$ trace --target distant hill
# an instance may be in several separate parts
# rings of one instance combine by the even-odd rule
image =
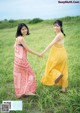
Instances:
[[[39,23],[42,22],[42,23],[50,24],[53,23],[53,22],[55,19],[52,19],[51,20],[49,19],[49,20],[43,20],[39,18],[35,18],[31,20],[31,19],[23,19],[23,20],[13,20],[12,18],[11,20],[4,19],[3,21],[0,21],[0,29],[3,29],[3,28],[13,28],[13,27],[16,27],[19,23],[26,23],[26,24],[36,24],[36,23]],[[63,18],[58,18],[59,19],[63,20],[64,22],[74,22],[74,20],[77,22],[77,21],[80,21],[80,16],[76,16],[76,17],[70,17],[70,16],[68,16]],[[57,19],[57,18],[56,19]]]

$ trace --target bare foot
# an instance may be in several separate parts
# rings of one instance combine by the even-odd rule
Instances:
[[[59,91],[65,93],[66,92],[65,88],[63,88]]]
[[[37,94],[31,93],[26,94],[29,95],[35,96]]]

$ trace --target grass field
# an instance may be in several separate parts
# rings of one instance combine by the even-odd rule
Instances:
[[[38,58],[38,57],[31,54],[28,54],[28,59],[34,70],[36,75],[37,83],[37,88],[36,93],[40,96],[31,96],[22,99],[23,103],[23,111],[13,111],[10,113],[80,113],[80,17],[71,17],[70,19],[66,18],[62,18],[64,26],[63,26],[65,34],[66,34],[65,41],[65,47],[67,51],[68,56],[68,60],[69,78],[69,86],[66,93],[64,94],[59,92],[59,87],[55,86],[48,87],[41,84],[40,81],[45,69],[45,67],[49,52],[46,53],[43,58]],[[3,100],[20,100],[15,97],[14,87],[13,82],[13,71],[14,51],[13,46],[15,39],[15,37],[16,27],[12,28],[0,29],[0,102],[1,104]],[[30,30],[30,35],[26,37],[26,43],[34,50],[40,52],[42,52],[47,45],[52,41],[55,35],[55,34],[53,31],[53,21],[55,20],[47,20],[40,23],[34,24],[28,24],[28,26]]]

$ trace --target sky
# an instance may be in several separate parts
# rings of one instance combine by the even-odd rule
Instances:
[[[15,19],[13,20],[20,19],[30,19],[37,18],[46,19],[50,19],[59,18],[67,16],[80,16],[80,5],[80,0],[74,0],[79,2],[79,3],[57,3],[60,1],[70,1],[68,0],[0,0],[0,20],[8,19],[6,20]],[[73,2],[73,0],[71,1]]]

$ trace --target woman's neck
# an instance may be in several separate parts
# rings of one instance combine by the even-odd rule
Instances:
[[[57,34],[55,35],[61,34],[59,33],[63,33],[60,31],[55,33]]]

